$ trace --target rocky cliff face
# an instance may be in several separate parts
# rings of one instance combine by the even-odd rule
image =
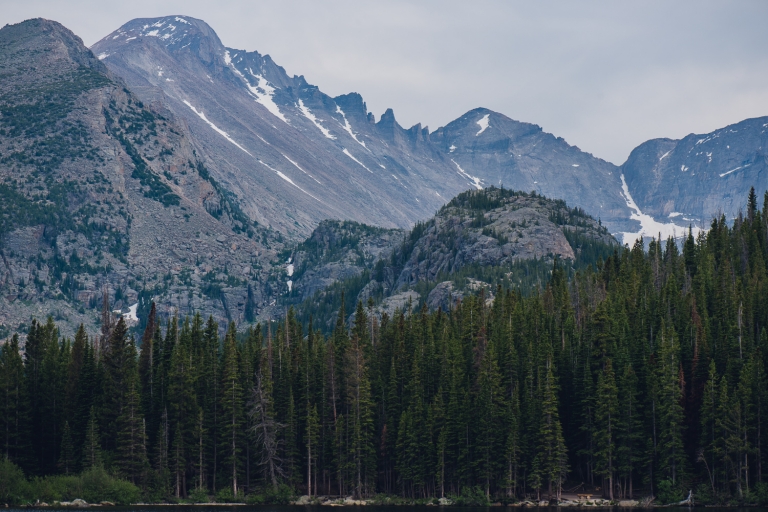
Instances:
[[[616,167],[579,150],[535,125],[518,122],[486,109],[476,109],[435,132],[419,124],[407,129],[400,126],[389,109],[376,122],[359,93],[330,97],[300,76],[291,77],[267,55],[225,47],[211,28],[202,21],[184,16],[132,20],[94,45],[93,50],[110,70],[121,77],[145,102],[159,101],[186,122],[201,155],[214,177],[239,196],[246,212],[259,223],[271,226],[296,239],[307,237],[323,218],[345,219],[390,228],[410,228],[415,222],[429,218],[439,207],[464,190],[496,185],[562,198],[603,221],[613,231],[633,228]]]
[[[398,229],[388,229],[369,226],[351,221],[339,221],[327,220],[321,222],[308,239],[297,247],[289,264],[292,285],[291,296],[295,299],[304,300],[313,296],[317,292],[329,287],[337,282],[361,276],[365,271],[373,269],[379,262],[387,260],[404,239],[405,231]]]
[[[116,308],[134,317],[154,299],[163,313],[200,311],[226,321],[256,314],[269,298],[262,296],[261,269],[268,265],[274,251],[266,248],[274,234],[254,224],[208,172],[186,130],[162,104],[143,103],[90,52],[74,34],[55,22],[38,19],[0,29],[0,306],[2,325],[15,329],[35,315],[42,317],[52,313],[67,332],[83,321],[90,329],[103,293],[107,292]]]
[[[494,188],[487,191],[461,194],[447,205],[432,219],[415,227],[411,234],[412,244],[406,245],[400,255],[404,263],[394,285],[395,289],[421,281],[433,281],[441,275],[447,276],[457,272],[467,265],[476,265],[484,267],[505,266],[520,260],[560,258],[574,260],[576,255],[566,236],[567,232],[574,231],[606,244],[616,243],[613,237],[592,218],[580,211],[568,208],[564,202],[550,200],[540,196],[508,191]]]
[[[551,200],[534,193],[516,192],[493,187],[488,189],[462,193],[447,204],[432,218],[415,226],[410,232],[376,229],[354,223],[323,222],[296,253],[296,273],[292,276],[294,289],[293,302],[303,300],[304,308],[315,312],[320,323],[332,324],[340,304],[339,293],[345,289],[347,307],[374,297],[378,314],[424,301],[430,308],[447,307],[468,289],[492,286],[502,278],[516,282],[515,265],[532,262],[550,270],[555,257],[572,266],[595,257],[595,247],[605,258],[619,243],[600,223],[580,209],[568,207],[563,200]],[[326,307],[316,308],[316,304],[336,304],[336,311],[332,312]]]
[[[644,212],[656,218],[673,220],[680,224],[707,227],[714,216],[724,213],[729,221],[735,218],[739,211],[745,209],[745,199],[750,188],[754,186],[760,198],[768,188],[768,116],[746,120],[710,133],[701,135],[691,134],[681,140],[657,139],[646,142],[635,149],[621,169],[635,201]]]

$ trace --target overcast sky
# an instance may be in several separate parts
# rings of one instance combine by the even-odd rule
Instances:
[[[271,55],[288,73],[301,75],[331,96],[358,91],[377,118],[389,107],[393,108],[398,122],[407,128],[419,121],[434,130],[477,106],[490,108],[517,120],[535,123],[586,151],[617,164],[623,163],[633,147],[648,139],[660,137],[680,138],[690,133],[705,133],[749,117],[768,116],[768,1],[578,1],[438,0],[432,1],[298,0],[294,1],[222,0],[0,0],[0,26],[37,16],[57,20],[78,34],[89,46],[132,18],[180,14],[207,20],[227,46]]]

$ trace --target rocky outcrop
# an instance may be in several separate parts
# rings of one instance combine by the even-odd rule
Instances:
[[[450,310],[455,304],[459,300],[463,297],[463,293],[456,291],[452,282],[450,281],[444,281],[435,286],[426,299],[426,304],[429,309],[432,310],[442,309],[444,312]]]
[[[584,247],[590,247],[588,258],[610,255],[619,244],[603,225],[580,209],[568,207],[564,201],[547,199],[535,193],[518,192],[492,187],[487,189],[462,193],[447,204],[430,220],[416,225],[410,232],[378,229],[351,222],[324,221],[295,252],[292,303],[301,302],[306,311],[319,312],[316,304],[340,304],[338,293],[345,292],[347,321],[350,325],[355,321],[349,310],[360,300],[366,307],[373,298],[373,313],[379,317],[424,304],[431,309],[450,310],[464,295],[484,289],[488,301],[492,301],[496,279],[512,276],[516,263],[537,261],[546,275],[556,257],[571,265],[596,263],[582,259]],[[339,312],[323,308],[324,317],[315,317],[317,324],[332,329]]]
[[[578,231],[580,235],[608,244],[616,244],[615,239],[596,221],[579,210],[568,208],[563,201],[553,201],[536,195],[491,188],[484,191],[464,193],[450,202],[431,220],[416,227],[411,234],[412,243],[404,245],[398,254],[405,261],[392,288],[396,289],[422,281],[434,281],[440,277],[454,274],[467,265],[476,265],[484,267],[509,265],[515,261],[537,259],[575,259],[575,253],[566,237],[566,231]]]
[[[387,259],[395,248],[402,242],[405,232],[398,229],[386,229],[369,226],[350,221],[327,220],[321,222],[306,241],[298,245],[292,257],[293,272],[291,276],[292,284],[292,297],[303,300],[326,288],[336,282],[360,276],[364,271],[373,269],[379,261]],[[367,300],[368,294],[361,298]]]
[[[81,322],[91,329],[105,291],[114,307],[132,318],[147,311],[150,300],[155,300],[162,315],[199,311],[222,321],[243,321],[269,307],[263,293],[267,267],[274,255],[275,234],[254,224],[207,170],[183,127],[165,108],[144,104],[90,52],[74,34],[55,22],[38,19],[0,29],[0,64],[4,74],[0,86],[0,268],[0,324],[11,331],[29,324],[30,318],[53,315],[64,334],[71,334]],[[249,311],[243,298],[249,286],[258,291]]]
[[[691,134],[680,140],[656,139],[646,142],[635,148],[621,168],[634,200],[644,213],[669,222],[674,222],[683,227],[690,225],[707,228],[713,217],[723,214],[730,221],[746,208],[746,200],[750,187],[754,186],[760,201],[768,187],[768,116],[743,121],[706,134]]]

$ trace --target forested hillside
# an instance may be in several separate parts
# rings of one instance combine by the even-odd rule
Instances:
[[[284,323],[237,332],[232,325],[220,341],[216,324],[196,316],[157,326],[151,313],[143,339],[134,342],[121,319],[113,323],[106,307],[101,337],[89,340],[82,330],[73,340],[61,340],[52,321],[31,326],[22,355],[17,337],[3,347],[0,359],[0,432],[4,454],[29,476],[70,473],[101,466],[142,488],[146,500],[218,493],[220,499],[244,500],[286,485],[306,494],[397,494],[414,498],[466,494],[511,502],[526,495],[558,497],[563,488],[598,487],[609,498],[655,494],[659,502],[678,500],[692,488],[698,503],[753,503],[768,497],[764,474],[767,394],[765,367],[768,350],[766,272],[768,249],[768,194],[760,211],[753,191],[745,213],[730,227],[724,218],[715,219],[708,234],[688,238],[680,251],[673,241],[653,241],[646,253],[640,243],[568,278],[556,260],[546,287],[526,297],[515,289],[498,289],[491,303],[482,293],[464,298],[448,311],[405,310],[377,320],[358,302],[352,330],[341,314],[331,336],[303,330],[292,310]]]
[[[517,288],[525,295],[544,286],[549,278],[555,258],[561,258],[565,272],[571,277],[573,272],[610,256],[619,245],[603,225],[580,209],[567,206],[564,201],[550,199],[533,192],[529,193],[490,186],[486,189],[463,192],[446,204],[430,219],[418,223],[408,232],[381,229],[351,222],[323,221],[308,240],[293,250],[295,271],[291,277],[293,287],[283,302],[298,305],[299,317],[306,329],[310,316],[326,334],[333,330],[340,306],[345,302],[344,316],[350,321],[357,301],[373,301],[377,318],[385,311],[391,317],[397,307],[404,308],[410,302],[416,307],[425,302],[433,311],[440,306],[447,311],[451,302],[484,287],[491,295],[498,285]]]

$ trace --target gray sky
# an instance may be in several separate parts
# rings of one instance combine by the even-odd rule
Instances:
[[[423,1],[311,0],[279,1],[181,0],[0,0],[0,26],[38,16],[60,21],[90,45],[133,18],[180,14],[207,20],[227,46],[269,54],[291,74],[300,74],[330,96],[359,91],[377,118],[390,106],[401,125],[407,127],[419,122],[433,130],[480,105],[519,120],[535,123],[586,151],[617,164],[623,163],[633,147],[648,139],[660,137],[680,138],[692,132],[701,134],[750,117],[768,115],[768,2],[760,0],[713,1],[593,1],[427,0]]]

